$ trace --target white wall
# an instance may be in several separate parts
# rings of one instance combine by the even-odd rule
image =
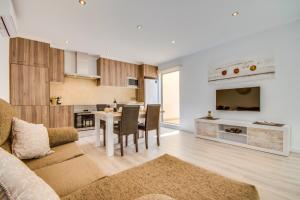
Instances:
[[[165,63],[160,65],[160,69],[181,65],[180,82],[180,103],[182,130],[194,131],[194,119],[206,115],[208,110],[212,110],[214,115],[222,118],[242,120],[266,120],[285,123],[290,125],[292,129],[291,145],[294,150],[300,151],[300,20],[290,24],[243,38],[209,49]],[[276,64],[276,79],[230,83],[208,84],[208,72],[209,66],[222,62],[234,61],[240,59],[250,57],[274,57]],[[261,86],[261,112],[215,111],[215,90],[221,88],[243,87],[246,86]]]
[[[7,38],[5,38],[0,35],[0,98],[5,99],[3,100],[9,101],[9,39]]]

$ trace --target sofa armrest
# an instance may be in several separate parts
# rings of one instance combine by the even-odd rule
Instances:
[[[68,143],[73,142],[78,140],[78,133],[76,129],[71,127],[66,127],[62,128],[48,128],[48,132],[49,138],[50,147],[53,147]]]

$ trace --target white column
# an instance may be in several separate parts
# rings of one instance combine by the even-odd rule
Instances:
[[[114,141],[113,124],[113,114],[108,114],[106,118],[106,150],[107,156],[113,156],[114,154]]]
[[[100,147],[100,120],[97,116],[96,114],[95,117],[95,128],[96,132],[95,130],[96,147]]]

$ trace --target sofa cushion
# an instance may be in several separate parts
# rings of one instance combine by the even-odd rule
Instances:
[[[11,141],[9,137],[6,142],[0,146],[2,148],[7,151],[7,152],[12,153],[11,146]]]
[[[1,99],[0,100],[0,146],[5,143],[8,138],[9,138],[11,132],[12,120],[12,119],[15,115],[15,111],[11,105],[5,101]]]
[[[96,164],[85,155],[80,156],[64,162],[52,165],[42,168],[35,170],[35,173],[39,176],[55,190],[60,197],[64,196],[69,194],[101,178],[105,177],[104,173],[98,168]]]
[[[41,168],[47,166],[55,164],[60,163],[67,160],[83,155],[83,153],[82,151],[75,142],[74,142],[58,146],[51,149],[55,152],[54,153],[44,157],[38,159],[24,160],[23,160],[29,168],[33,170]]]
[[[2,193],[1,195],[11,200],[38,200],[42,199],[53,200],[59,200],[59,196],[54,192],[54,190],[32,171],[21,161],[16,157],[1,148],[0,149],[0,182]],[[2,194],[4,190],[5,195]]]

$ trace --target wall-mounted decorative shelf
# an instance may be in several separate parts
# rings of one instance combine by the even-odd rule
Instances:
[[[233,62],[218,66],[209,70],[208,81],[209,82],[213,82],[217,81],[235,79],[239,78],[252,77],[263,75],[274,75],[275,73],[275,69],[274,60],[272,59],[259,59],[255,60],[249,60]]]

